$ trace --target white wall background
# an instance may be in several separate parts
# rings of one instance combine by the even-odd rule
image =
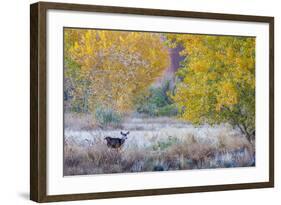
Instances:
[[[1,1],[0,14],[0,21],[1,25],[0,36],[0,124],[1,131],[0,136],[0,204],[30,204],[34,203],[28,200],[29,196],[29,4],[36,1],[17,0]],[[272,189],[246,190],[203,193],[163,196],[144,197],[119,199],[111,199],[92,201],[65,202],[71,204],[90,204],[94,203],[98,205],[119,204],[127,205],[132,204],[145,204],[149,203],[160,204],[214,204],[218,205],[223,204],[234,205],[241,204],[277,204],[281,194],[281,185],[280,172],[281,164],[279,158],[281,154],[279,147],[281,142],[279,138],[281,131],[280,123],[281,112],[280,108],[281,100],[281,93],[277,90],[281,86],[280,59],[280,49],[281,21],[280,4],[278,0],[179,0],[141,0],[73,0],[70,1],[60,0],[62,2],[67,2],[108,5],[151,8],[213,12],[275,16],[275,117],[275,141],[276,187]]]

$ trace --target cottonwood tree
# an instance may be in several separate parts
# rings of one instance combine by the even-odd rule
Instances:
[[[133,108],[133,98],[145,89],[160,76],[165,69],[169,66],[168,48],[163,43],[163,39],[160,34],[150,33],[97,30],[75,29],[64,29],[65,67],[65,73],[66,83],[65,90],[71,91],[72,98],[79,104],[83,104],[86,110],[93,110],[98,105],[102,105],[119,111],[120,112],[125,112]]]
[[[185,48],[181,51],[181,55],[185,57],[177,74],[180,81],[177,83],[175,92],[171,96],[181,110],[181,117],[186,120],[196,123],[220,123],[227,122],[239,128],[251,142],[253,138],[255,130],[255,38],[249,37],[219,36],[170,34],[167,37],[169,46],[174,47],[179,45]]]

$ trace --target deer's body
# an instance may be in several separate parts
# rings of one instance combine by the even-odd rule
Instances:
[[[127,138],[127,136],[129,133],[130,132],[125,133],[121,132],[120,134],[122,135],[122,138],[116,138],[110,137],[108,136],[104,138],[107,142],[107,145],[109,148],[120,149],[121,147],[124,143]]]
[[[111,148],[119,148],[124,144],[125,140],[124,138],[118,138],[108,137],[108,135],[105,139],[107,142],[107,146]]]

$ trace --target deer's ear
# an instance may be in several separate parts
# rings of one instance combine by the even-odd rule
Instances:
[[[123,132],[121,130],[120,134],[123,135]]]
[[[130,132],[129,131],[125,134],[128,135]]]

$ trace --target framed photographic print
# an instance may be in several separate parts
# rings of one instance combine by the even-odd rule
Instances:
[[[31,124],[30,149],[30,199],[39,202],[44,202],[184,193],[274,187],[274,21],[273,17],[132,8],[39,2],[31,5],[30,32],[31,93],[30,116]]]

